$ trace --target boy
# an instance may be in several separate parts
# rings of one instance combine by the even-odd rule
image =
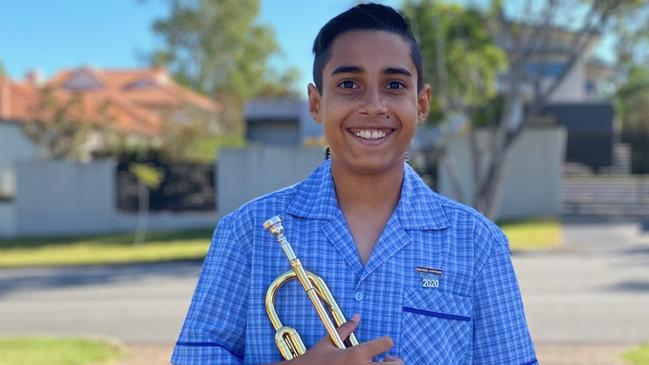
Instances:
[[[297,329],[308,350],[289,364],[367,364],[377,360],[387,364],[506,364],[529,365],[537,363],[525,321],[521,299],[511,264],[506,238],[497,227],[475,211],[431,192],[403,159],[418,125],[426,119],[431,91],[423,82],[420,51],[403,17],[393,9],[375,4],[359,5],[334,18],[322,28],[314,43],[314,83],[308,89],[310,113],[323,127],[332,155],[303,182],[250,202],[219,222],[184,326],[171,360],[176,364],[267,364],[282,361],[264,307],[265,292],[273,279],[291,267],[275,239],[261,227],[265,220],[275,215],[281,215],[286,236],[306,269],[323,277],[348,320],[337,330],[343,339],[353,331],[361,344],[344,350],[333,346],[302,287],[295,280],[281,289],[274,303],[281,319]]]

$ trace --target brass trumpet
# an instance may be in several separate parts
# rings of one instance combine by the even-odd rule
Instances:
[[[295,329],[287,326],[283,326],[275,310],[274,302],[275,296],[280,287],[289,281],[297,278],[302,285],[335,346],[342,348],[347,347],[335,329],[346,321],[340,309],[324,281],[318,276],[304,269],[300,261],[295,255],[291,246],[284,235],[284,230],[279,216],[275,216],[264,222],[264,228],[270,232],[279,242],[290,262],[292,269],[285,272],[276,278],[270,285],[267,291],[265,302],[267,314],[276,332],[275,341],[283,357],[287,360],[295,358],[305,353],[306,349],[299,335]],[[359,344],[353,332],[349,337],[349,343],[354,346]],[[328,306],[331,316],[324,307],[323,302]],[[335,322],[333,323],[331,317]]]

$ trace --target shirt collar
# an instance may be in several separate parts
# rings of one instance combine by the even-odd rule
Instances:
[[[408,164],[404,164],[404,178],[399,202],[396,209],[401,226],[405,229],[425,230],[430,229],[443,229],[449,227],[449,222],[440,203],[440,199],[422,180]],[[317,219],[332,219],[339,208],[336,197],[334,184],[331,172],[331,159],[323,162],[313,173],[302,182],[296,186],[296,192],[287,210],[288,213],[299,217]]]
[[[400,199],[396,209],[401,224],[404,229],[423,230],[445,229],[449,227],[450,225],[442,206],[440,197],[428,187],[415,171],[406,163],[404,165],[404,175]]]
[[[288,213],[299,217],[317,219],[332,219],[338,207],[333,180],[331,173],[331,160],[327,159],[309,176],[303,181],[296,186],[295,193],[287,209]]]

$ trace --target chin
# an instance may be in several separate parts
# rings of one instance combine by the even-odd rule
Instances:
[[[351,165],[353,171],[360,174],[369,175],[373,175],[385,173],[392,170],[396,167],[402,167],[404,159],[400,159],[391,161],[386,161],[382,158],[381,161],[359,161]]]

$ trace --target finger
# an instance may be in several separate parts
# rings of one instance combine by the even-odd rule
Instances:
[[[360,322],[360,315],[358,314],[354,314],[351,319],[344,323],[339,327],[338,326],[337,331],[339,335],[343,340],[347,339],[352,332],[357,328]]]
[[[404,365],[403,360],[400,359],[400,358],[390,355],[386,355],[383,360],[384,365],[385,364],[394,365]]]
[[[389,355],[386,355],[384,358],[383,363],[387,365],[387,364],[392,365],[404,365],[404,363],[400,358]]]
[[[384,336],[361,344],[357,346],[361,350],[372,356],[375,356],[388,351],[393,347],[393,342],[391,338],[387,336]]]

